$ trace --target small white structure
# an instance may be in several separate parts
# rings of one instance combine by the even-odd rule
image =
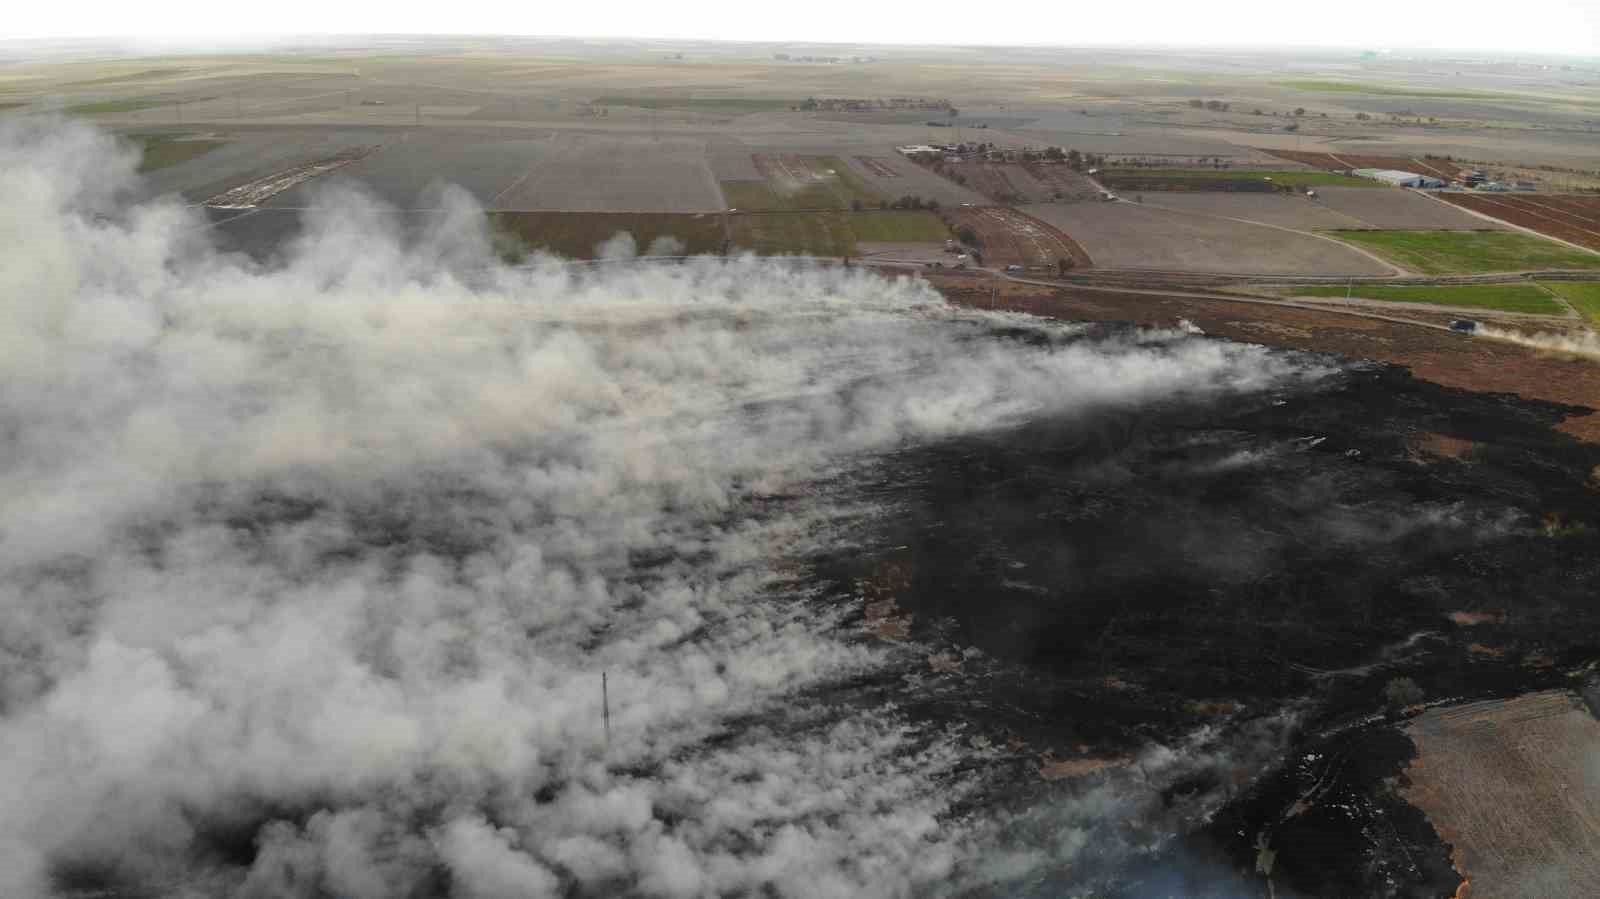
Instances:
[[[896,148],[901,154],[909,158],[923,157],[928,156],[939,156],[943,154],[942,149],[927,145],[909,145]]]
[[[1413,188],[1441,188],[1446,185],[1443,180],[1416,173],[1397,170],[1383,169],[1356,169],[1351,173],[1355,176],[1381,181],[1395,186]]]

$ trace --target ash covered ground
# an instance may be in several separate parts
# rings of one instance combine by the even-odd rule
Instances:
[[[1423,819],[1383,790],[1408,751],[1379,721],[1387,681],[1408,674],[1428,699],[1524,689],[1557,681],[1592,654],[1594,449],[1550,429],[1570,409],[1438,389],[1395,370],[1163,330],[1118,329],[959,309],[917,281],[744,258],[597,270],[497,267],[479,209],[455,192],[423,234],[401,235],[369,198],[333,189],[268,262],[215,250],[192,210],[131,201],[133,156],[86,129],[17,127],[0,134],[0,441],[0,893],[10,896],[1259,895],[1265,847],[1278,894],[1451,893],[1447,852]],[[1360,759],[1332,772],[1308,757]],[[1470,632],[1447,616],[1483,612]]]

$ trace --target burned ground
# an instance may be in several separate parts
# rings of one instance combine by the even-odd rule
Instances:
[[[1163,790],[1218,797],[1220,812],[1155,865],[1108,875],[1104,895],[1267,895],[1264,863],[1277,895],[1451,896],[1462,881],[1447,845],[1403,791],[1417,753],[1386,690],[1408,677],[1419,701],[1504,697],[1564,684],[1600,656],[1600,616],[1589,599],[1600,586],[1600,499],[1591,480],[1600,447],[1562,433],[1561,426],[1590,419],[1584,407],[1431,384],[1394,365],[1362,362],[1318,391],[1050,425],[921,452],[895,488],[913,497],[892,542],[911,585],[897,603],[914,617],[909,633],[976,647],[1015,673],[990,679],[985,701],[960,708],[1029,744],[1088,759],[1115,756],[1205,723],[1234,728],[1292,707],[1299,712],[1297,732],[1272,774],[1242,785],[1228,780],[1226,767]],[[1527,357],[1514,379],[1571,362],[1462,339],[1462,351]],[[1276,310],[1249,310],[1284,329],[1269,342],[1315,344],[1309,310],[1297,338]],[[957,703],[928,702],[933,714],[957,714]],[[1409,329],[1376,321],[1370,335]]]

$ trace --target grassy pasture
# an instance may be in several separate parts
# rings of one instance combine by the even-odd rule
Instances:
[[[721,253],[724,237],[720,214],[644,213],[503,212],[488,213],[503,255],[513,260],[525,258],[532,250],[540,249],[573,259],[595,258],[597,246],[621,232],[632,234],[642,255],[657,238],[672,237],[684,245],[683,253],[691,255]]]
[[[1559,315],[1565,310],[1550,294],[1535,284],[1490,284],[1423,286],[1397,285],[1363,285],[1349,290],[1349,296],[1375,300],[1487,309],[1520,313]],[[1300,297],[1346,297],[1348,288],[1340,286],[1311,286],[1294,288],[1292,295]]]
[[[1600,282],[1563,282],[1549,281],[1538,284],[1563,298],[1593,323],[1600,324]]]
[[[169,167],[203,155],[223,145],[225,141],[177,139],[169,135],[133,135],[133,139],[139,143],[142,156],[137,170],[142,173]]]
[[[1518,232],[1500,231],[1452,231],[1336,230],[1327,233],[1347,242],[1362,246],[1412,270],[1427,274],[1477,273],[1545,269],[1600,269],[1600,254],[1588,253]]]

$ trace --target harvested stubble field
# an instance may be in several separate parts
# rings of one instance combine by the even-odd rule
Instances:
[[[1350,288],[1335,285],[1300,287],[1293,289],[1291,295],[1301,297],[1343,298],[1349,296],[1360,299],[1484,309],[1527,314],[1560,315],[1566,311],[1564,306],[1547,291],[1533,283],[1423,286],[1403,285],[1366,285]]]
[[[1301,230],[1321,230],[1357,227],[1363,223],[1328,208],[1323,204],[1301,194],[1278,193],[1169,192],[1143,198],[1144,206],[1164,208],[1190,213],[1240,219]],[[1364,190],[1358,193],[1372,193]]]
[[[945,206],[958,206],[964,203],[983,204],[987,200],[982,194],[944,178],[926,166],[918,164],[902,156],[885,154],[871,157],[853,157],[849,160],[855,173],[869,188],[886,197],[895,198],[910,195],[936,201]],[[871,159],[874,164],[870,166],[866,164],[865,159]]]
[[[1326,187],[1317,190],[1316,203],[1359,223],[1362,227],[1386,230],[1474,230],[1497,229],[1498,225],[1416,192],[1396,189],[1379,190]]]
[[[1099,192],[1089,177],[1065,164],[1027,163],[1023,167],[1032,177],[1050,190],[1052,199],[1070,201],[1096,198]]]
[[[563,132],[540,147],[529,146],[523,172],[501,188],[493,203],[497,209],[599,212],[713,212],[723,208],[708,162],[704,141],[677,139],[650,140],[646,137],[624,137]]]
[[[1375,260],[1335,241],[1276,228],[1217,217],[1150,208],[1136,203],[1103,203],[1050,204],[1027,207],[1024,211],[1074,236],[1094,260],[1097,267],[1209,273],[1284,275],[1390,275],[1392,270]]]
[[[502,237],[509,257],[517,258],[532,250],[541,249],[567,258],[588,259],[598,257],[600,245],[622,233],[632,235],[639,253],[646,254],[659,239],[668,238],[682,246],[679,253],[692,255],[721,253],[725,244],[722,216],[714,214],[551,212],[542,211],[523,212],[489,212],[492,228]]]
[[[1011,204],[1042,203],[1054,199],[1055,189],[1036,179],[1022,164],[979,162],[948,163],[941,161],[931,161],[924,164],[934,171],[957,184],[972,190],[993,202]]]
[[[1445,201],[1546,235],[1600,251],[1600,197],[1555,195],[1543,196],[1451,192],[1437,194]]]
[[[794,154],[753,154],[753,164],[762,177],[761,181],[724,181],[720,186],[728,206],[743,211],[787,211],[849,209],[855,206],[874,206],[885,198],[874,190],[841,159],[831,156],[805,156]]]
[[[1600,820],[1594,813],[1600,790],[1593,766],[1600,744],[1600,722],[1567,690],[1551,690],[1507,700],[1492,700],[1430,710],[1416,718],[1406,729],[1419,754],[1406,771],[1405,799],[1423,810],[1444,840],[1453,846],[1455,867],[1470,883],[1471,897],[1600,896]]]
[[[1061,258],[1071,259],[1074,267],[1083,268],[1092,264],[1091,257],[1078,242],[1058,228],[1030,215],[1006,207],[966,207],[945,211],[945,218],[952,228],[970,227],[978,236],[985,262],[991,265],[1019,264],[1030,267],[1054,269]]]
[[[858,254],[857,243],[934,243],[948,239],[949,232],[944,223],[932,212],[904,210],[857,212],[827,211],[738,214],[730,216],[730,225],[735,248],[765,255],[805,255],[844,257]]]
[[[1559,269],[1600,269],[1600,254],[1586,252],[1522,233],[1510,231],[1379,231],[1332,231],[1338,238],[1362,246],[1414,271],[1426,274],[1446,274],[1508,272]]]
[[[899,174],[885,162],[877,157],[859,156],[854,157],[858,163],[876,177],[888,179],[898,178]]]
[[[1099,180],[1109,188],[1124,191],[1198,191],[1271,193],[1278,191],[1335,186],[1356,188],[1381,186],[1376,182],[1323,172],[1208,169],[1114,169],[1100,173]]]

